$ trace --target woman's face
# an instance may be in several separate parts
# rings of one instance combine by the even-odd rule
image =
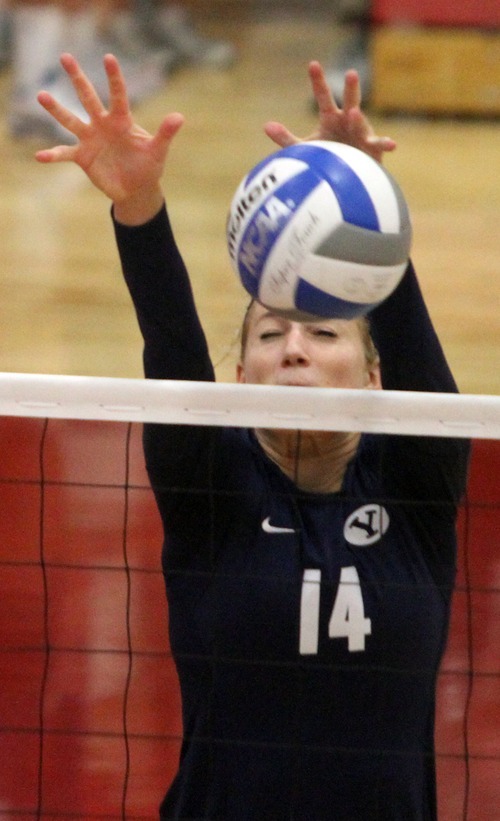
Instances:
[[[360,323],[354,320],[329,319],[303,323],[290,320],[274,314],[256,302],[251,305],[247,319],[247,333],[241,360],[237,367],[237,382],[271,385],[373,389],[381,389],[379,362],[369,364]]]

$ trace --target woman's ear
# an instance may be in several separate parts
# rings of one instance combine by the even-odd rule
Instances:
[[[375,390],[382,390],[382,385],[380,365],[377,361],[377,363],[370,365],[368,369],[368,381],[367,388]]]
[[[244,367],[241,361],[241,360],[237,363],[236,370],[236,378],[238,383],[245,383],[246,381],[245,376]]]

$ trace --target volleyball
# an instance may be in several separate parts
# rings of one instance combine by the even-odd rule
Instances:
[[[408,206],[398,183],[378,162],[357,148],[336,142],[310,140],[277,151],[256,165],[242,180],[231,202],[227,224],[227,243],[232,265],[248,293],[271,311],[296,320],[315,318],[352,318],[366,314],[388,297],[399,283],[408,262],[412,233]]]

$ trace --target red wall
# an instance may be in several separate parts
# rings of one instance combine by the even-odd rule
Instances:
[[[491,27],[500,26],[500,0],[374,0],[372,7],[373,21],[380,23],[416,23],[434,25],[463,26],[480,26]]]

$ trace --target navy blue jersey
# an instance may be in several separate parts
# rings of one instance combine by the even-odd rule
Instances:
[[[302,493],[264,453],[252,431],[230,428],[146,425],[144,435],[146,464],[164,525],[163,563],[169,605],[170,637],[182,694],[184,736],[178,773],[161,806],[162,819],[230,819],[234,821],[425,821],[436,818],[434,751],[434,707],[436,675],[445,645],[456,560],[455,522],[457,505],[465,486],[468,445],[462,440],[364,434],[337,494]],[[213,381],[214,373],[186,274],[164,210],[153,221],[139,228],[116,227],[119,251],[145,343],[146,377]],[[395,293],[372,314],[372,332],[381,356],[384,388],[455,392],[455,386],[421,296],[411,264]]]

